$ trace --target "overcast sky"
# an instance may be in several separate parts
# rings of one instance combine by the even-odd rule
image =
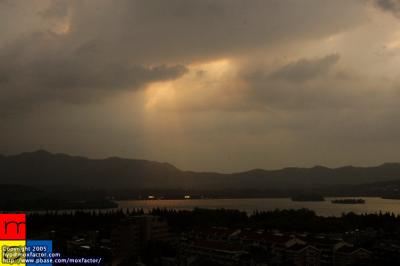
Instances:
[[[187,170],[232,172],[258,168],[272,169],[290,166],[314,166],[373,165],[400,160],[400,0],[98,0],[0,0],[0,154],[11,154],[43,148],[50,151],[100,158],[114,156],[170,162],[179,168]]]

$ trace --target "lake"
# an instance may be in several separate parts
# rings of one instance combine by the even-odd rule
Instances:
[[[306,208],[314,211],[321,216],[340,216],[342,213],[353,212],[358,214],[365,213],[392,212],[396,214],[400,214],[400,200],[385,199],[372,197],[361,197],[366,201],[365,204],[332,204],[331,200],[338,198],[325,198],[325,201],[319,202],[295,202],[288,198],[274,198],[240,199],[205,199],[159,200],[138,200],[118,201],[119,207],[125,209],[141,208],[146,211],[150,210],[157,207],[181,210],[191,210],[197,207],[201,208],[216,209],[222,208],[229,209],[237,209],[251,214],[254,210],[265,211],[280,209],[297,209]]]

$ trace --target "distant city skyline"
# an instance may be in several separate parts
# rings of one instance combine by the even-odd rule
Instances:
[[[99,158],[114,156],[168,162],[183,170],[233,172],[257,168],[276,169],[293,166],[308,167],[319,165],[334,167],[347,165],[368,166],[389,162],[400,162],[400,77],[400,0],[341,0],[331,1],[309,0],[224,0],[214,1],[170,0],[71,1],[61,0],[0,0],[0,154],[12,154],[43,149],[53,152]]]

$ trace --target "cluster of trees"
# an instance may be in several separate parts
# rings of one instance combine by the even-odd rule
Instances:
[[[173,231],[189,230],[197,227],[224,226],[222,227],[241,228],[277,229],[284,231],[332,232],[342,232],[357,229],[373,228],[383,230],[387,232],[393,232],[399,230],[400,226],[400,216],[392,213],[362,214],[347,213],[339,217],[327,217],[317,216],[315,212],[307,209],[293,210],[257,211],[251,214],[237,210],[221,209],[214,210],[206,209],[194,209],[193,211],[156,208],[150,211],[149,214],[158,216],[167,221]],[[107,229],[119,223],[128,216],[145,214],[142,209],[138,209],[122,210],[73,211],[67,212],[54,211],[28,214],[27,223],[30,229],[27,231],[55,230],[62,228],[73,228],[82,230],[86,229],[108,231]]]
[[[163,209],[152,209],[151,214],[165,218],[171,226],[179,229],[206,226],[220,226],[240,228],[247,227],[253,228],[274,229],[285,231],[330,232],[342,232],[357,229],[374,228],[386,231],[395,231],[399,229],[400,225],[400,215],[396,215],[392,213],[362,214],[346,213],[339,217],[327,217],[317,216],[315,212],[307,209],[291,210],[257,211],[249,215],[247,213],[236,210],[231,210],[221,209],[217,210],[197,209],[190,211],[173,210]]]

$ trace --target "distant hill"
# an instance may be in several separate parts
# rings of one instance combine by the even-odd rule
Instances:
[[[365,196],[376,197],[393,198],[400,199],[400,179],[395,179],[397,180],[386,181],[367,183],[352,185],[344,185],[332,186],[321,189],[321,191],[324,195],[331,196]]]
[[[0,156],[0,184],[15,184],[35,186],[76,186],[98,188],[145,189],[277,189],[314,189],[328,186],[345,185],[354,185],[400,179],[400,163],[388,163],[373,167],[356,167],[348,166],[334,169],[318,166],[311,168],[286,168],[279,170],[267,170],[257,169],[245,172],[229,174],[193,172],[189,171],[182,171],[170,164],[143,160],[117,158],[97,159],[91,159],[61,154],[55,154],[42,150],[38,151],[9,156]]]
[[[36,186],[41,185],[49,186],[56,185],[73,185],[96,187],[118,187],[122,188],[129,187],[167,187],[171,186],[177,182],[185,182],[183,172],[171,165],[166,163],[161,163],[142,160],[136,160],[116,158],[110,158],[98,160],[60,154],[55,154],[42,150],[11,156],[0,156],[0,183],[5,184],[19,184]]]
[[[20,200],[30,200],[49,196],[48,193],[35,187],[27,186],[23,185],[5,184],[0,184],[0,201],[3,201],[15,198],[17,198]]]

